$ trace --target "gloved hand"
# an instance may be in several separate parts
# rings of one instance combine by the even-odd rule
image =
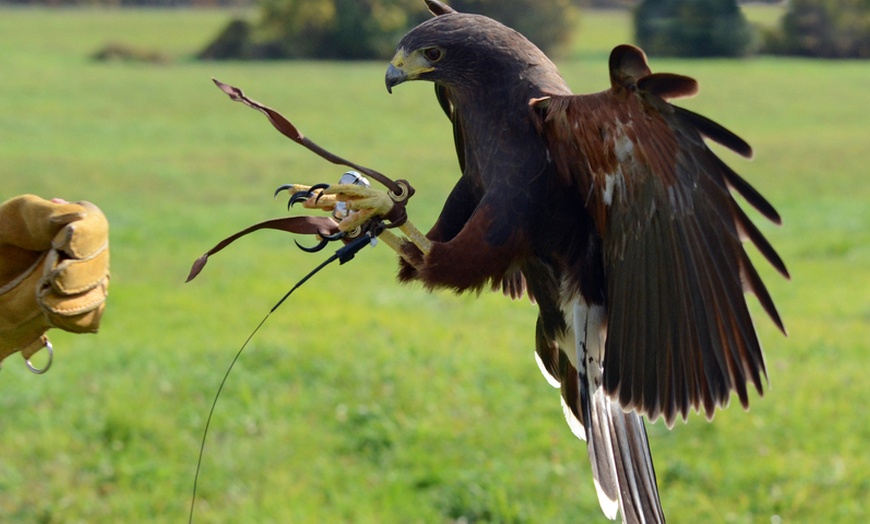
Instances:
[[[0,362],[12,353],[20,351],[26,360],[48,343],[45,333],[49,328],[55,327],[76,333],[95,333],[98,329],[106,298],[109,279],[108,223],[102,212],[90,202],[69,203],[58,199],[50,201],[31,195],[22,195],[0,204]]]

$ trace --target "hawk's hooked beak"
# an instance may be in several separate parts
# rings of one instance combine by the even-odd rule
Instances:
[[[392,93],[392,88],[397,85],[400,84],[408,79],[408,76],[403,69],[398,68],[391,63],[388,67],[385,78],[386,84],[387,89],[389,93]]]
[[[420,77],[420,75],[434,71],[434,67],[422,54],[419,50],[407,54],[405,50],[400,48],[395,55],[388,67],[385,78],[388,92],[392,92],[392,87],[409,80],[414,80]]]

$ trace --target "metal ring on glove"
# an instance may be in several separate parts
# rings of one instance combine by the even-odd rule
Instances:
[[[49,370],[53,361],[53,348],[50,341],[46,340],[44,347],[48,352],[48,362],[43,369],[37,368],[31,363],[30,359],[26,359],[26,364],[28,368],[32,373],[37,374],[43,374]]]

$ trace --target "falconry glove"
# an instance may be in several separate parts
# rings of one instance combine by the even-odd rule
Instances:
[[[107,295],[109,276],[108,223],[102,212],[91,202],[70,203],[57,199],[49,201],[33,195],[22,195],[0,204],[0,362],[12,353],[20,351],[27,361],[37,351],[49,344],[44,332],[53,327],[76,333],[97,333]]]

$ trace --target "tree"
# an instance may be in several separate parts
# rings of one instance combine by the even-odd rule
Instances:
[[[745,18],[736,0],[644,0],[637,8],[634,15],[636,42],[649,53],[657,55],[691,57],[742,56],[751,54],[756,48],[757,40],[754,29]]]
[[[870,58],[870,0],[791,0],[788,12],[783,19],[781,29],[766,34],[766,49],[773,53],[833,58]]]
[[[476,13],[485,15],[497,20],[523,34],[545,52],[549,53],[568,42],[576,27],[578,11],[570,0],[447,0],[451,7],[461,12]]]
[[[257,29],[268,39],[273,39],[286,57],[340,58],[349,59],[382,58],[392,54],[395,44],[408,29],[425,18],[425,6],[419,0],[262,0],[261,5],[261,17]]]

